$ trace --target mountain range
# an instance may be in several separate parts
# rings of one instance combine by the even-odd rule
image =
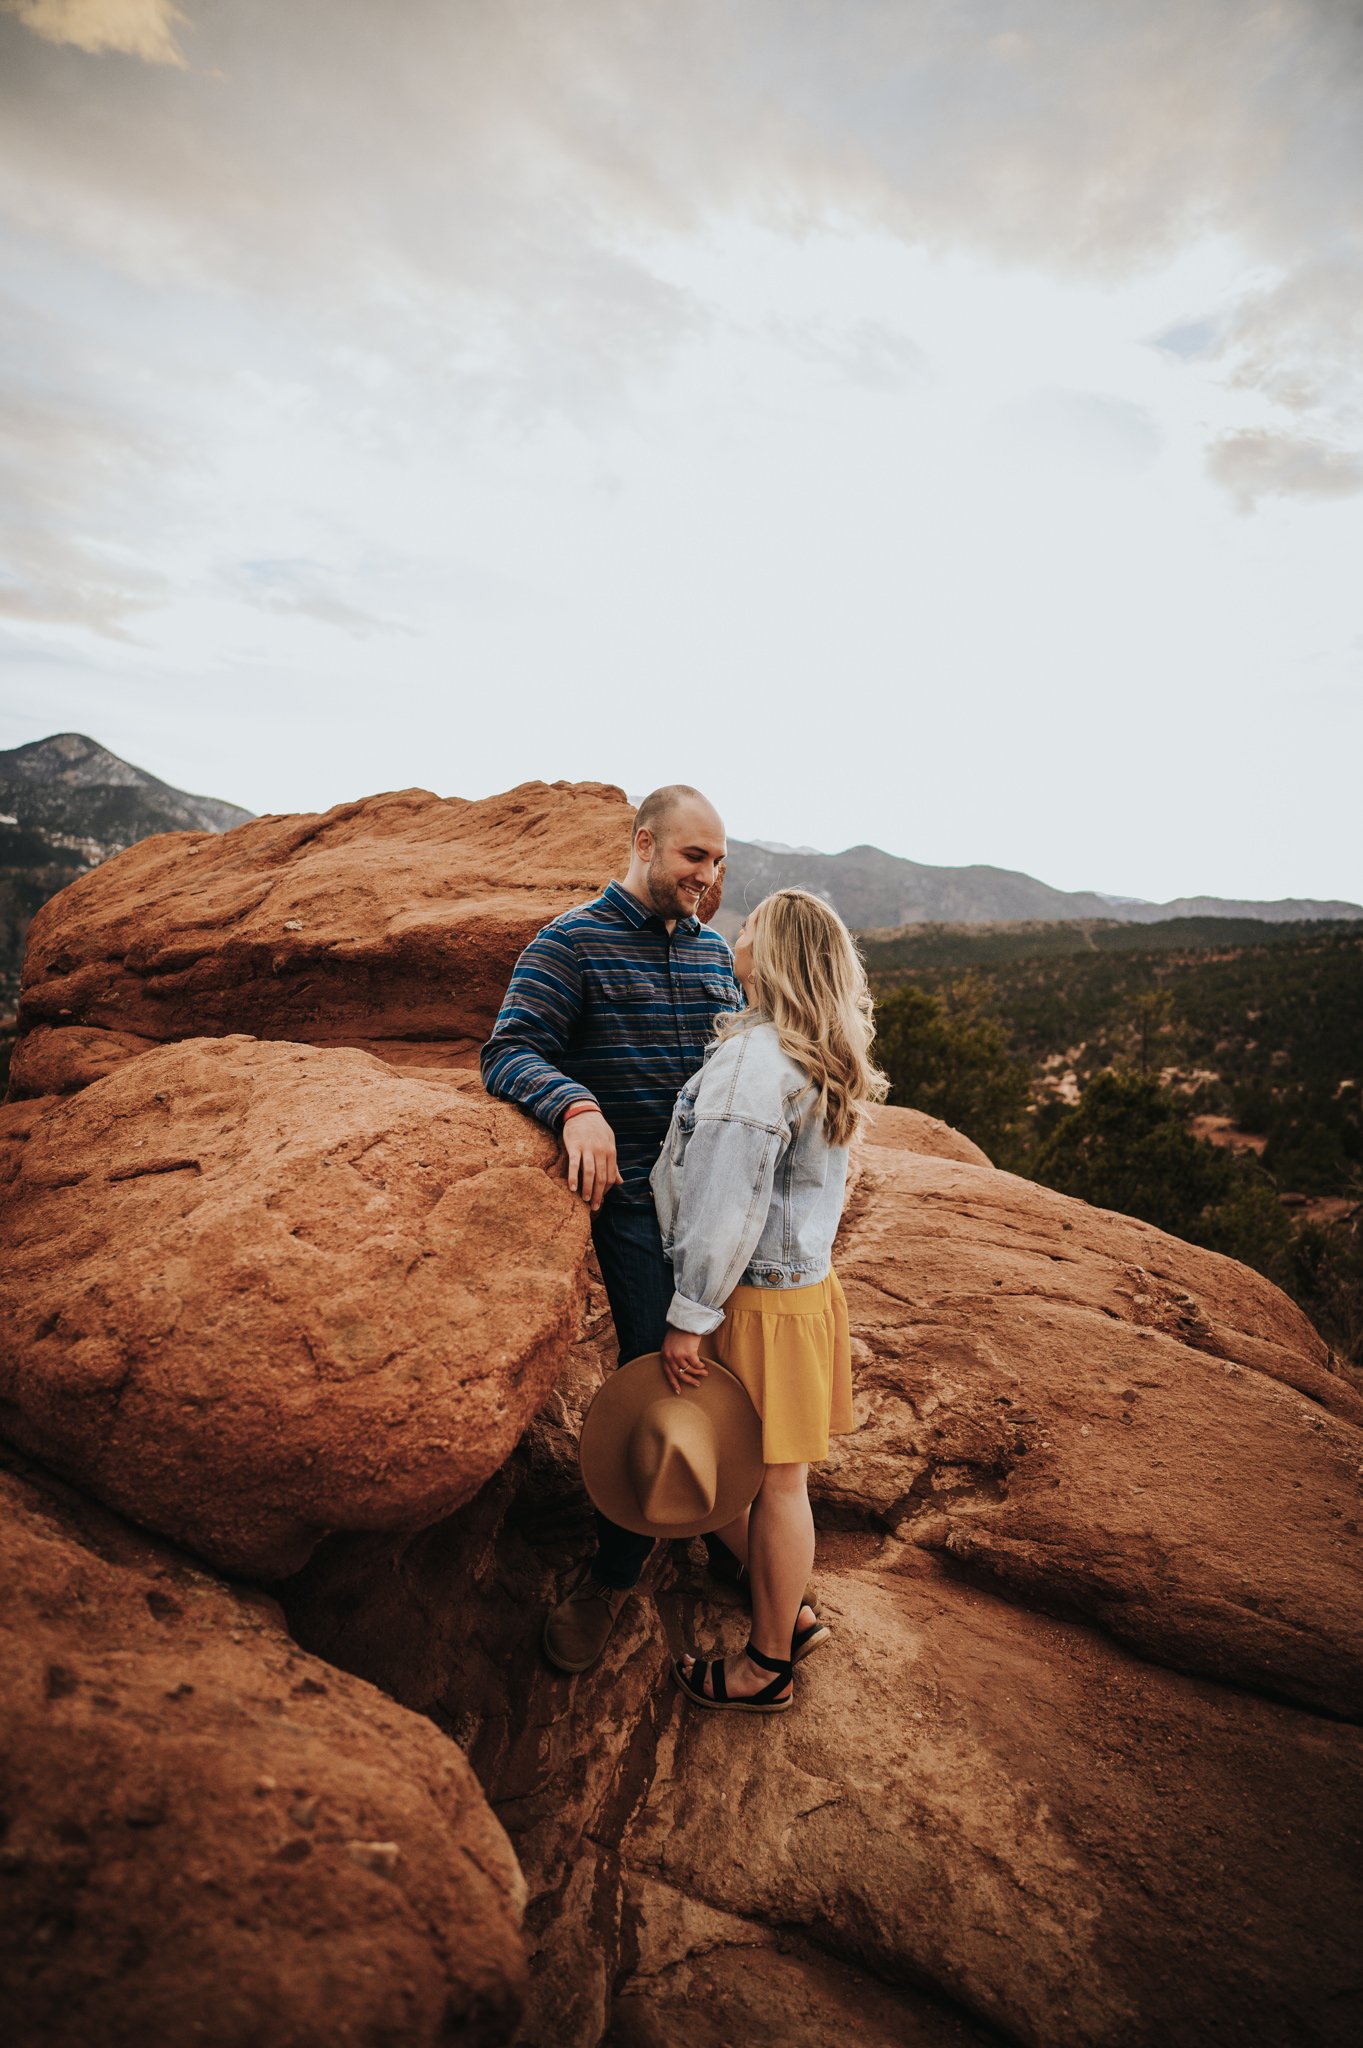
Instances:
[[[0,753],[0,812],[9,826],[42,832],[54,846],[87,854],[92,864],[156,832],[190,829],[224,831],[254,815],[242,807],[217,799],[184,793],[122,759],[82,734],[61,734]]]
[[[1000,922],[1096,919],[1151,923],[1186,916],[1255,918],[1272,921],[1363,918],[1363,905],[1293,898],[1276,902],[1197,897],[1158,904],[1092,891],[1064,892],[1023,873],[988,866],[942,867],[917,863],[865,844],[833,854],[775,842],[731,840],[722,907],[714,923],[732,938],[747,909],[776,887],[802,886],[832,902],[853,930],[879,933],[925,923],[977,925]],[[0,753],[0,1002],[14,1001],[27,924],[43,901],[101,860],[152,834],[181,830],[225,831],[253,816],[231,802],[177,790],[81,734],[62,733]]]
[[[250,818],[250,811],[227,802],[180,791],[117,756],[83,734],[64,733],[0,753],[0,1000],[11,1002],[16,992],[26,926],[42,903],[76,877],[113,854],[153,834],[182,830],[225,830]]]
[[[1182,898],[1161,904],[1094,891],[1062,891],[1020,872],[988,866],[941,867],[917,863],[864,844],[833,855],[771,842],[730,840],[722,909],[713,922],[731,938],[748,909],[777,887],[803,887],[833,903],[852,930],[883,932],[925,923],[973,924],[1094,919],[1149,923],[1190,916],[1253,918],[1275,922],[1363,918],[1363,906],[1341,900],[1287,899],[1272,902],[1203,896]]]

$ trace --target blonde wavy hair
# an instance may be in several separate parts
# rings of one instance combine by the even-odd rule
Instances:
[[[873,1007],[862,962],[843,922],[830,905],[806,890],[790,888],[775,892],[760,903],[746,921],[753,952],[749,1009],[722,1015],[717,1034],[721,1039],[764,1020],[775,1025],[782,1050],[808,1073],[817,1091],[828,1143],[845,1146],[856,1133],[866,1103],[884,1101],[890,1087],[887,1078],[873,1063],[870,1050],[874,1035]]]

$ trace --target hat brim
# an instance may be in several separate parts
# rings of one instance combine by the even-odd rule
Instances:
[[[686,1387],[679,1398],[701,1405],[711,1419],[719,1452],[715,1502],[707,1516],[682,1524],[661,1524],[644,1519],[627,1471],[626,1450],[635,1421],[660,1395],[673,1393],[657,1351],[636,1357],[611,1374],[598,1391],[583,1421],[578,1455],[585,1488],[594,1504],[611,1522],[631,1532],[660,1539],[692,1537],[722,1527],[742,1513],[759,1491],[764,1473],[761,1420],[742,1384],[717,1360],[706,1358],[707,1374],[698,1384]]]

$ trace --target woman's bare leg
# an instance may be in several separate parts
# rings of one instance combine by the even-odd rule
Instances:
[[[768,1465],[763,1484],[749,1513],[717,1533],[747,1563],[752,1595],[753,1622],[751,1632],[752,1646],[769,1657],[788,1659],[792,1636],[802,1615],[814,1616],[804,1603],[804,1592],[814,1563],[815,1533],[808,1496],[806,1464]],[[747,1697],[771,1682],[771,1675],[742,1654],[725,1660],[726,1687],[731,1697]]]
[[[754,1647],[770,1657],[787,1658],[813,1565],[815,1533],[807,1486],[807,1463],[767,1466],[764,1481],[750,1512],[748,1569],[751,1586],[753,1620],[751,1639]]]
[[[742,1514],[730,1523],[712,1533],[723,1543],[745,1568],[749,1566],[749,1531],[751,1508],[745,1508]],[[814,1609],[806,1600],[802,1600],[797,1619],[797,1628],[813,1627],[817,1619]]]

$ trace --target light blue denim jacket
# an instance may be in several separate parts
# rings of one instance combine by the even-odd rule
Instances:
[[[650,1177],[665,1253],[672,1263],[675,1290],[667,1319],[671,1325],[702,1336],[720,1326],[728,1294],[739,1284],[788,1288],[814,1283],[827,1272],[845,1195],[848,1151],[826,1141],[815,1088],[802,1068],[782,1051],[774,1024],[758,1019],[708,1049],[705,1062],[677,1097],[669,1133]]]

